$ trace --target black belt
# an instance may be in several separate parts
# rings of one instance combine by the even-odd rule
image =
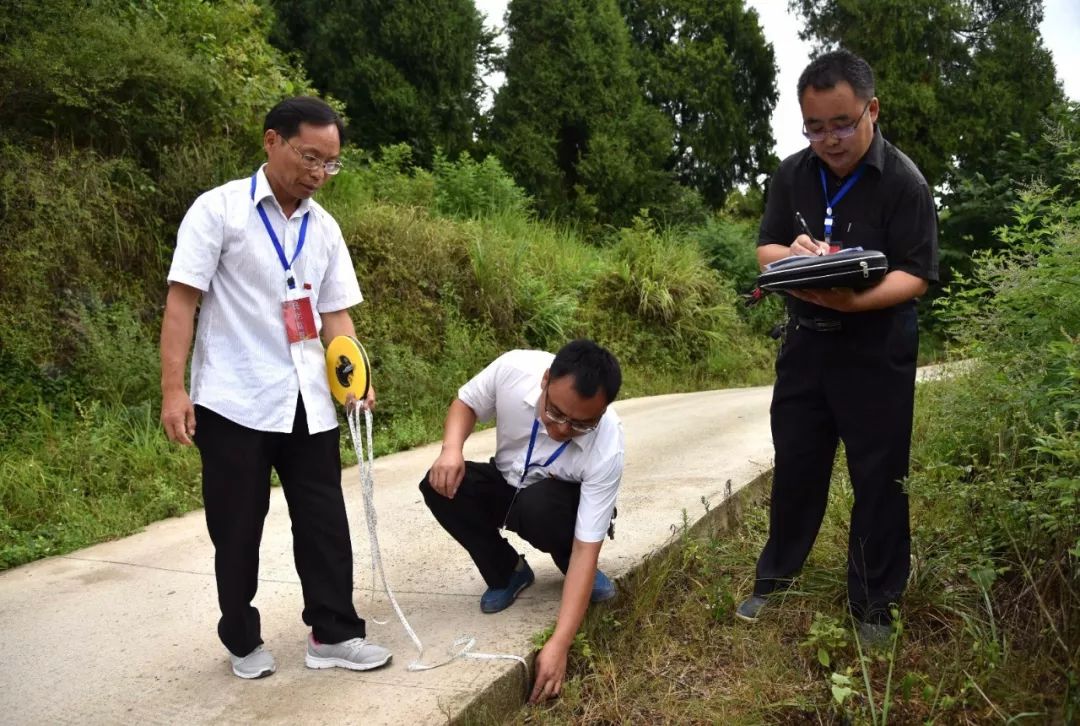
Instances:
[[[794,319],[797,328],[805,328],[817,332],[841,332],[843,329],[843,324],[841,320],[833,318],[820,318],[797,316]]]

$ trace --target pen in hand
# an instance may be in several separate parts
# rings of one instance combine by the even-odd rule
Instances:
[[[795,216],[803,233],[807,235],[814,244],[817,245],[815,254],[820,255],[824,254],[820,248],[820,244],[814,237],[800,212],[796,211]]]

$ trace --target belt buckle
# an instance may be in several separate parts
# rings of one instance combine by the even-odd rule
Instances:
[[[799,325],[803,326],[815,332],[820,332],[827,333],[838,332],[842,330],[842,323],[839,319],[808,317],[802,317],[800,316],[797,321]]]

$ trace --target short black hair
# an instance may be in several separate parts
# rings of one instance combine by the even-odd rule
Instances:
[[[549,380],[559,379],[567,375],[574,376],[573,389],[584,398],[591,398],[597,394],[598,389],[603,389],[608,404],[615,400],[621,386],[622,379],[620,366],[613,354],[590,339],[576,339],[563,346],[557,353],[550,367]]]
[[[264,132],[272,129],[286,139],[290,139],[298,133],[300,124],[305,122],[317,126],[335,125],[338,130],[340,143],[344,144],[344,124],[340,116],[334,109],[321,99],[309,96],[299,96],[282,100],[267,113],[264,123]]]
[[[868,63],[862,58],[849,51],[841,49],[821,55],[810,63],[803,71],[798,81],[798,99],[800,103],[808,85],[816,90],[828,90],[843,82],[847,82],[852,88],[856,96],[863,100],[869,100],[875,96],[875,83],[873,71]]]

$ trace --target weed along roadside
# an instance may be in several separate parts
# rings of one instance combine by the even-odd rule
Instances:
[[[563,696],[555,703],[518,712],[509,723],[998,723],[1002,722],[1075,723],[1080,717],[1080,409],[1080,321],[1078,196],[1041,188],[1030,191],[1016,207],[1017,224],[1000,232],[1010,251],[980,257],[973,279],[938,306],[952,325],[953,354],[967,361],[943,377],[934,375],[917,389],[911,472],[906,484],[911,506],[912,572],[889,640],[876,650],[861,645],[846,610],[847,521],[854,497],[842,461],[834,470],[828,507],[813,550],[794,587],[752,626],[734,618],[734,605],[752,589],[755,562],[769,528],[766,506],[743,508],[741,521],[724,534],[689,533],[623,582],[624,597],[587,618]]]

